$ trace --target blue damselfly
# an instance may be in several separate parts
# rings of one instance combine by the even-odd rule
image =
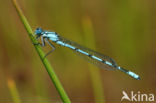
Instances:
[[[50,40],[55,43],[62,46],[69,48],[76,52],[78,54],[82,56],[87,59],[90,63],[94,64],[99,67],[102,68],[109,70],[119,70],[138,80],[140,80],[140,79],[139,75],[138,75],[133,72],[129,70],[127,70],[117,65],[117,63],[111,58],[107,56],[92,50],[88,48],[82,46],[76,43],[66,39],[62,37],[55,32],[45,31],[47,30],[43,31],[42,28],[37,28],[35,31],[36,36],[37,40],[40,36],[41,38],[42,44],[40,45],[45,46],[45,42],[47,42],[52,48],[53,49],[44,56],[46,56],[51,53],[51,52],[55,50],[55,47],[48,41]]]

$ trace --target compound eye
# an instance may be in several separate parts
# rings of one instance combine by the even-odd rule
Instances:
[[[38,28],[35,30],[35,34],[41,34],[43,32],[42,28]]]

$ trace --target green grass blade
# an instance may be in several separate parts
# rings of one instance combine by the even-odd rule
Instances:
[[[100,75],[100,70],[99,68],[95,68],[92,64],[89,64],[89,69],[91,77],[92,82],[93,90],[94,95],[95,103],[105,103],[104,93],[103,92],[102,81]],[[81,23],[83,23],[84,35],[85,33],[84,37],[86,42],[85,43],[87,47],[91,47],[92,49],[96,50],[95,39],[93,30],[92,23],[89,17],[87,16],[83,18],[83,22]]]
[[[9,79],[7,80],[10,93],[13,100],[13,103],[21,103],[20,97],[19,96],[18,91],[16,87],[16,85],[14,81],[15,80],[10,79],[12,78],[7,78]]]
[[[52,67],[49,62],[46,58],[44,58],[45,55],[43,51],[42,52],[42,48],[38,45],[34,45],[37,52],[40,57],[42,62],[44,65],[50,77],[50,78],[55,86],[55,87],[57,90],[61,98],[64,103],[70,103],[70,99],[69,98],[64,90],[64,89],[55,73]],[[16,10],[22,22],[23,23],[26,30],[28,34],[30,39],[31,39],[32,43],[36,43],[35,44],[39,42],[33,37],[33,32],[30,25],[29,24],[26,18],[22,12],[22,11],[17,3],[17,2],[16,0],[12,0],[15,8],[16,8]]]

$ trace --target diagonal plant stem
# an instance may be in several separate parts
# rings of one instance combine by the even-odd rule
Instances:
[[[48,73],[50,77],[50,78],[52,81],[59,94],[61,98],[64,103],[71,103],[69,98],[64,90],[64,89],[59,80],[57,76],[54,71],[54,70],[49,62],[46,58],[44,58],[45,55],[43,51],[42,52],[42,48],[38,45],[34,45],[35,48],[37,52],[40,57],[40,58]],[[22,22],[23,23],[26,30],[30,39],[33,44],[37,44],[38,42],[33,36],[33,32],[30,25],[29,24],[26,18],[22,12],[22,11],[17,3],[17,2],[16,0],[12,0],[13,3],[15,8],[16,8],[16,10]]]

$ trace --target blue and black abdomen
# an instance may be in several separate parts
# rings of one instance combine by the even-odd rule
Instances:
[[[107,69],[108,70],[112,70],[116,69],[117,65],[115,61],[111,58],[102,54],[99,53],[88,48],[82,46],[74,42],[73,42],[61,37],[60,36],[58,41],[55,42],[58,44],[62,46],[63,46],[67,47],[71,49],[79,55],[85,59],[89,62],[96,65],[97,66],[101,68]]]

